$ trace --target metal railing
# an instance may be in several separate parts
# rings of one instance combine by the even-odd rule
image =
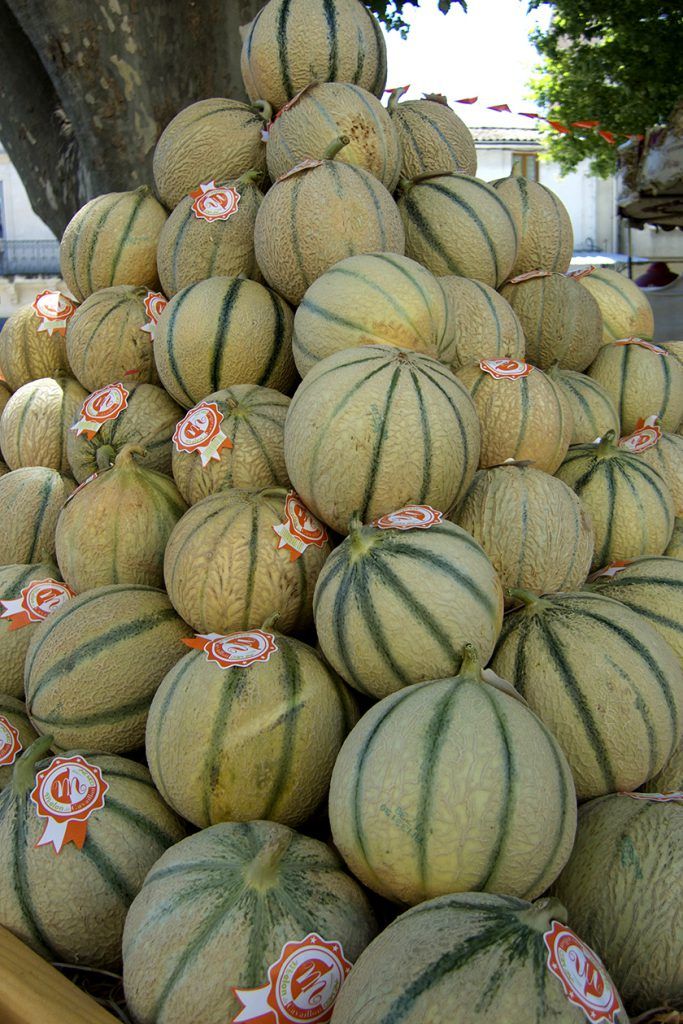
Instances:
[[[56,240],[9,240],[0,238],[0,276],[41,274],[39,275],[56,275],[60,273],[59,244]]]

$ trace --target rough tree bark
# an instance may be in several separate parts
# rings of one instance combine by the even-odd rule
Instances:
[[[59,236],[71,215],[88,198],[103,192],[133,188],[150,180],[153,149],[162,129],[179,110],[193,101],[213,96],[245,97],[239,69],[241,42],[239,27],[252,19],[264,0],[101,0],[0,0],[0,19],[4,10],[11,34],[5,43],[0,20],[0,97],[4,104],[0,116],[0,135],[23,178],[33,206]],[[70,172],[61,181],[57,169],[50,173],[61,153]],[[48,210],[44,198],[51,186],[62,199]],[[10,75],[4,50],[14,46],[17,55]],[[42,139],[42,160],[36,160],[33,138]]]

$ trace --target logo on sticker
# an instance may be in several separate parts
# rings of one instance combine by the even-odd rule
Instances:
[[[64,845],[72,841],[81,850],[86,839],[87,820],[93,812],[104,807],[106,791],[110,788],[103,778],[99,767],[88,762],[80,754],[67,758],[55,757],[47,768],[36,774],[36,786],[29,796],[36,807],[37,816],[48,819],[43,832],[35,847],[52,844],[58,855]]]
[[[196,452],[200,454],[202,466],[205,467],[212,460],[220,461],[220,451],[234,448],[233,444],[220,429],[224,418],[223,414],[216,403],[202,402],[189,411],[177,425],[173,438],[175,447],[178,452]]]
[[[68,322],[76,311],[77,307],[73,301],[58,291],[46,290],[38,295],[32,304],[33,309],[41,321],[37,332],[47,332],[50,337],[54,333],[65,335]]]
[[[185,638],[183,641],[187,646],[204,651],[207,660],[216,664],[223,669],[238,667],[246,667],[259,662],[267,662],[278,649],[275,638],[272,634],[259,629],[255,629],[226,635],[216,634],[199,634],[192,638]]]
[[[645,419],[640,419],[636,424],[635,430],[629,435],[622,437],[617,445],[633,453],[639,453],[647,450],[657,444],[662,435],[661,429],[657,424],[657,416],[653,415]]]
[[[168,304],[168,301],[163,293],[148,291],[143,301],[148,320],[140,329],[150,335],[153,341],[155,337],[155,329],[161,315]]]
[[[121,383],[116,383],[104,387],[90,394],[82,406],[80,414],[81,418],[70,429],[78,436],[85,434],[90,441],[100,429],[104,423],[114,420],[127,408],[127,399],[130,393]]]
[[[324,1024],[331,1019],[335,1002],[342,984],[353,965],[345,958],[341,943],[328,942],[315,933],[310,933],[304,940],[284,944],[278,961],[269,967],[267,984],[257,989],[232,989],[244,1008],[233,1018],[233,1024],[252,1022],[256,1024]]]
[[[479,364],[481,370],[487,373],[495,379],[509,379],[516,380],[528,376],[532,371],[533,367],[529,364],[525,362],[510,358],[499,358],[501,359],[481,360]]]
[[[18,598],[8,600],[0,598],[0,602],[4,607],[0,615],[0,619],[10,619],[10,631],[18,629],[43,620],[67,601],[75,595],[74,591],[64,583],[49,578],[42,580],[34,580],[21,590]]]
[[[640,338],[631,335],[630,337],[618,340],[619,341],[614,342],[615,346],[622,347],[631,344],[637,345],[660,355],[669,356],[669,352],[666,350],[652,343]]]
[[[675,791],[668,793],[650,793],[628,792],[621,792],[617,794],[627,796],[633,799],[637,800],[660,803],[675,802],[683,802],[683,791]]]
[[[426,529],[443,521],[443,513],[427,505],[409,505],[401,509],[383,516],[374,521],[372,525],[380,529],[388,530],[393,529],[397,530]]]
[[[544,942],[548,950],[547,964],[550,971],[560,980],[568,1000],[580,1008],[588,1019],[596,1024],[603,1022],[614,1023],[621,1006],[615,987],[604,966],[595,953],[566,926],[557,921],[552,921],[550,930],[544,934]]]
[[[240,199],[240,194],[234,186],[218,186],[214,180],[202,184],[195,190],[188,194],[195,199],[191,208],[197,218],[210,222],[219,221],[226,221],[238,211]]]
[[[6,717],[0,715],[0,767],[4,767],[12,765],[21,751],[22,747],[19,737],[19,732],[9,721]]]
[[[301,501],[295,491],[290,491],[285,499],[284,522],[272,528],[278,537],[277,550],[284,549],[289,551],[291,561],[298,559],[310,545],[320,548],[328,541],[328,535],[326,529],[312,514]]]

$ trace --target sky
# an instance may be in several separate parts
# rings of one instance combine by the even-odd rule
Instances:
[[[527,0],[469,0],[467,15],[455,2],[446,17],[438,11],[437,0],[422,0],[420,8],[404,7],[404,18],[412,25],[407,40],[402,40],[397,32],[386,32],[389,70],[387,85],[392,88],[412,84],[406,98],[420,98],[424,92],[444,93],[450,102],[462,97],[479,96],[481,105],[455,104],[456,113],[469,125],[529,126],[530,120],[486,110],[485,105],[507,103],[513,109],[532,111],[538,108],[529,98],[528,82],[539,59],[528,35],[538,25],[546,29],[552,9],[546,6],[527,15]]]

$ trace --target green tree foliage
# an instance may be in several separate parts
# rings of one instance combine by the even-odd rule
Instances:
[[[535,98],[546,109],[548,117],[570,127],[574,121],[599,121],[599,128],[590,129],[572,128],[572,135],[549,132],[547,141],[550,155],[567,173],[586,158],[590,158],[592,172],[606,177],[615,172],[616,146],[626,140],[627,134],[642,134],[652,125],[666,120],[681,90],[683,81],[683,7],[672,0],[554,0],[552,21],[547,33],[537,29],[531,39],[543,59],[532,85]],[[599,130],[607,130],[616,136],[616,145],[599,135]],[[546,0],[529,0],[530,11],[543,6]]]
[[[387,28],[399,31],[403,38],[407,37],[409,26],[403,16],[404,8],[409,7],[420,7],[420,0],[364,0],[365,5],[372,11]],[[459,4],[463,10],[467,12],[467,0],[438,0],[438,9],[446,15],[455,4]]]

